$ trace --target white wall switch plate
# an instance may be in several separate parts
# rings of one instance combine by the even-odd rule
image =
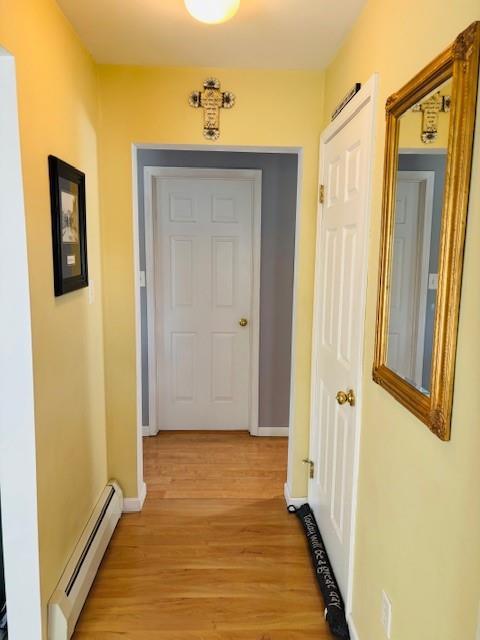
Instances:
[[[431,290],[437,290],[438,288],[438,273],[430,273],[429,276],[428,288]]]
[[[381,619],[382,627],[384,628],[387,640],[390,640],[391,636],[392,618],[392,604],[385,591],[382,591],[381,598]]]
[[[139,283],[142,288],[146,287],[146,275],[145,271],[140,271],[139,274]]]

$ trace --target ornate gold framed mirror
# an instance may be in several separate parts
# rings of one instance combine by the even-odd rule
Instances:
[[[458,36],[454,43],[386,102],[386,139],[376,339],[373,379],[390,393],[422,421],[442,440],[450,440],[454,376],[464,245],[470,183],[479,69],[480,22],[476,22]]]

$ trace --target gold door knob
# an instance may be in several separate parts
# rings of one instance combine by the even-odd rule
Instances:
[[[355,396],[354,391],[350,389],[346,392],[342,391],[338,391],[337,396],[336,394],[336,399],[339,405],[343,405],[347,403],[347,402],[351,405],[349,406],[354,406],[355,404]]]
[[[245,318],[241,318],[239,321],[239,325],[242,327],[246,327],[248,324],[248,320]]]

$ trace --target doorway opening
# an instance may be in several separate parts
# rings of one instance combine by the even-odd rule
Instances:
[[[135,145],[133,149],[134,180],[135,261],[136,276],[139,448],[142,452],[141,437],[172,429],[208,429],[208,411],[192,403],[192,391],[204,385],[203,396],[208,396],[210,408],[224,416],[211,421],[210,429],[243,429],[257,436],[288,436],[293,390],[291,383],[295,263],[302,150],[297,148],[266,148],[156,145]],[[219,326],[203,347],[203,360],[195,362],[195,334],[211,324],[212,316],[205,311],[214,298],[214,287],[221,296],[217,319],[223,315],[228,325]],[[247,388],[249,412],[246,418],[245,405],[233,408],[237,418],[228,421],[229,398],[236,383],[244,402]],[[189,304],[194,290],[206,292],[198,308]],[[205,380],[194,380],[193,365],[208,373]],[[179,402],[171,403],[175,382]],[[187,326],[193,315],[197,323],[196,329]],[[216,380],[210,376],[216,366],[220,374]],[[237,360],[234,344],[241,341]],[[165,341],[165,329],[168,325],[169,338]],[[203,284],[198,280],[203,269]],[[139,474],[139,488],[144,483]],[[196,267],[191,260],[200,260]],[[250,359],[243,356],[250,350]]]
[[[244,430],[247,426],[250,433],[257,434],[259,410],[260,311],[261,199],[262,171],[233,169],[144,167],[147,316],[148,330],[149,408],[155,427],[154,432],[169,430]]]

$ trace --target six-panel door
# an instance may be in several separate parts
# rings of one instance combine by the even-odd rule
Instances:
[[[254,193],[254,181],[247,179],[172,177],[155,179],[156,285],[156,339],[157,343],[158,411],[160,429],[248,429],[251,377],[250,323],[243,327],[239,324],[242,318],[250,320],[252,304],[252,240]]]
[[[355,443],[357,425],[355,404],[339,404],[336,399],[338,391],[359,393],[361,340],[361,326],[363,274],[362,269],[365,246],[365,206],[367,194],[366,138],[368,130],[368,109],[363,109],[324,146],[324,172],[321,178],[325,183],[325,203],[319,214],[316,265],[313,371],[310,455],[314,462],[315,474],[309,485],[309,500],[320,528],[342,593],[346,596],[348,584]]]

